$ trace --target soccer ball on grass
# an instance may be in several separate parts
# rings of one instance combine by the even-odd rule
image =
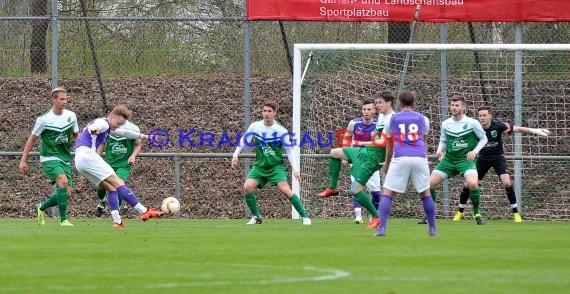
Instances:
[[[166,197],[162,202],[161,206],[161,210],[166,214],[172,214],[177,213],[180,209],[180,204],[178,200],[174,197]]]

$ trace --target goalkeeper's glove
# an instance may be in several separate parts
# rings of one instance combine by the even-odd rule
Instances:
[[[545,136],[545,137],[549,135],[550,133],[550,131],[546,129],[538,129],[530,128],[530,132],[533,134],[541,136]]]

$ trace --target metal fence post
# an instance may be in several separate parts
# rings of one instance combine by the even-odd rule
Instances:
[[[179,200],[180,202],[181,196],[181,176],[180,167],[181,157],[177,155],[175,157],[174,155],[175,171],[174,169],[175,177],[175,198]],[[180,216],[180,212],[176,212],[175,214],[175,218],[179,218]]]
[[[58,0],[51,0],[51,25],[52,35],[51,58],[51,85],[52,89],[57,87],[58,81],[58,41],[59,37],[58,32],[59,31],[58,20],[59,15],[58,10]]]
[[[514,124],[518,126],[522,125],[522,78],[523,80],[522,71],[522,52],[516,49],[515,53],[514,76],[515,79],[514,84],[514,98],[515,102],[514,104],[515,108],[514,115]],[[521,212],[521,204],[522,164],[521,160],[514,160],[514,186],[519,212]],[[522,141],[520,133],[514,133],[514,147],[515,157],[520,157],[522,154]],[[521,22],[515,24],[515,44],[522,44],[522,39],[523,27]]]
[[[440,80],[441,84],[440,89],[441,93],[440,108],[440,123],[444,121],[447,117],[448,107],[447,84],[447,52],[444,50],[440,50]],[[449,180],[446,178],[443,183],[443,195],[442,199],[443,209],[443,215],[448,215],[450,207],[449,184]],[[447,43],[447,32],[445,23],[441,23],[439,26],[439,36],[441,45]]]
[[[250,46],[251,46],[249,21],[246,18],[243,23],[243,62],[244,82],[243,99],[243,108],[244,132],[249,127],[250,123],[251,110],[250,103],[250,99],[251,91],[250,87],[251,83],[251,69]],[[246,177],[250,170],[251,159],[247,157],[244,161],[244,178]],[[251,215],[251,212],[247,206],[244,201],[245,210],[248,215]],[[236,143],[239,144],[239,141]]]

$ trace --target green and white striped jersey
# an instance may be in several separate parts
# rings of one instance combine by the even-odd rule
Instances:
[[[71,149],[73,137],[73,134],[79,131],[76,114],[70,110],[64,109],[62,115],[57,115],[50,109],[38,117],[31,134],[40,137],[42,141],[40,147],[40,161],[43,162],[53,160],[59,160],[69,164],[71,155]]]
[[[440,142],[446,143],[445,157],[451,159],[465,159],[468,152],[473,151],[477,145],[479,141],[486,137],[485,133],[479,121],[464,115],[461,120],[456,121],[452,118],[447,119],[442,123],[441,128]]]

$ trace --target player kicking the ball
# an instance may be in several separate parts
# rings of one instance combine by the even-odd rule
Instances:
[[[125,105],[117,105],[110,113],[107,117],[98,118],[90,122],[81,132],[75,144],[75,164],[77,171],[95,185],[108,191],[108,202],[114,227],[120,228],[124,226],[119,211],[119,197],[125,200],[130,206],[135,208],[139,212],[141,220],[145,221],[151,218],[160,218],[164,213],[153,209],[151,207],[147,208],[140,203],[137,197],[124,182],[118,177],[113,169],[101,156],[96,153],[97,148],[106,141],[109,135],[111,134],[131,139],[145,139],[149,136],[134,131],[118,128],[123,125],[131,115],[132,111]]]
[[[360,142],[360,146],[365,146],[368,148],[362,148],[348,147],[331,149],[329,160],[329,186],[322,192],[318,196],[322,198],[338,195],[337,189],[341,165],[341,160],[346,160],[352,164],[350,173],[355,179],[352,183],[349,193],[356,198],[359,203],[369,211],[372,217],[367,227],[373,229],[378,228],[379,222],[379,217],[377,207],[375,207],[370,198],[363,190],[369,180],[375,172],[381,169],[385,160],[386,142],[380,134],[382,134],[385,124],[391,117],[394,114],[393,107],[394,98],[390,92],[382,92],[376,100],[376,105],[380,113],[377,120],[375,138],[369,142]]]

